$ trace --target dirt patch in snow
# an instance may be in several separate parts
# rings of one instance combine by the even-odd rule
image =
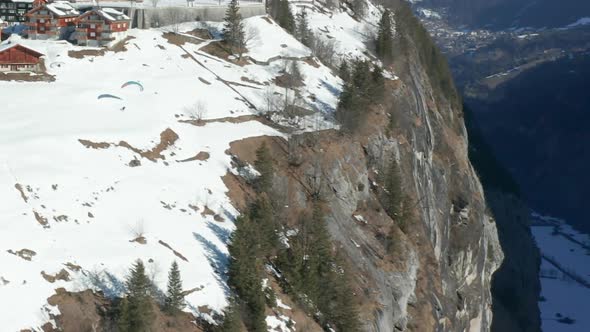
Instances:
[[[213,36],[208,29],[204,29],[196,28],[196,29],[186,32],[186,34],[199,38],[208,40],[213,39]]]
[[[211,85],[211,82],[208,81],[203,78],[199,77],[198,79],[203,83],[207,85]]]
[[[243,75],[240,79],[245,82],[261,86],[265,86],[265,85],[257,81],[256,81],[244,76]]]
[[[206,217],[204,216],[211,215],[209,216],[214,216],[216,215],[214,211],[209,208],[209,207],[205,205],[203,212],[202,211],[201,216]]]
[[[23,72],[14,72],[12,73],[0,73],[0,81],[13,81],[34,82],[38,82],[42,81],[47,82],[51,82],[55,81],[55,77],[44,72],[38,74],[34,74]]]
[[[70,281],[70,275],[65,269],[61,269],[59,272],[53,275],[48,274],[44,271],[41,271],[41,274],[44,279],[51,283],[53,283],[58,280],[66,281]]]
[[[134,239],[129,241],[130,242],[136,242],[136,243],[144,245],[147,244],[147,240],[144,236],[140,236]]]
[[[197,45],[203,43],[200,40],[184,35],[171,32],[167,32],[162,35],[163,39],[164,37],[168,42],[169,43],[178,46],[182,46],[186,43],[188,43]]]
[[[78,265],[70,262],[64,264],[68,269],[75,272],[79,272],[81,270],[81,266]]]
[[[165,157],[161,153],[169,147],[173,145],[179,137],[174,131],[168,128],[160,134],[160,141],[155,147],[150,150],[145,151],[134,147],[125,141],[121,141],[118,143],[97,142],[93,142],[89,140],[79,139],[79,142],[83,145],[88,148],[99,149],[105,149],[112,146],[116,146],[126,148],[132,151],[149,160],[154,162],[158,159],[165,160]]]
[[[232,173],[228,172],[225,176],[222,177],[222,180],[228,189],[227,195],[230,200],[231,204],[238,210],[243,211],[247,208],[248,202],[252,202],[255,198],[256,194],[252,188],[244,180],[244,179]]]
[[[179,162],[183,162],[198,161],[205,161],[209,159],[210,158],[210,154],[208,152],[202,151],[193,157],[182,160],[177,161]]]
[[[57,325],[57,329],[50,328],[50,323],[43,329],[45,331],[70,331],[74,332],[89,331],[111,331],[115,324],[108,318],[116,309],[118,299],[108,299],[100,292],[94,292],[90,290],[75,293],[69,292],[62,288],[57,288],[55,294],[50,297],[47,301],[50,305],[58,307],[60,313],[57,317],[53,317]],[[195,317],[188,313],[182,312],[175,315],[168,315],[161,312],[158,305],[153,303],[154,315],[154,320],[150,330],[161,332],[200,332],[204,331],[198,326],[199,322],[195,322]]]
[[[132,36],[127,36],[126,38],[118,42],[108,49],[108,50],[112,51],[116,53],[120,52],[124,52],[128,50],[127,49],[126,47],[128,42],[129,41],[136,38]]]
[[[293,131],[293,129],[288,127],[282,126],[271,121],[264,117],[255,115],[241,115],[241,116],[210,119],[198,120],[178,120],[182,123],[187,123],[199,127],[204,126],[208,123],[215,123],[219,122],[224,123],[234,123],[238,124],[250,121],[257,121],[265,125],[273,128],[277,130],[285,133],[289,133]]]
[[[49,226],[47,219],[41,215],[36,211],[33,210],[33,211],[35,218],[39,224],[41,224],[44,228],[48,228]]]
[[[80,50],[76,51],[72,50],[68,51],[68,56],[72,58],[81,59],[85,57],[91,57],[102,56],[106,53],[106,49],[83,49],[85,50]]]
[[[28,199],[21,184],[17,183],[16,182],[15,187],[19,192],[21,197],[24,200],[25,204],[28,200]]]
[[[180,253],[172,248],[170,245],[165,242],[161,240],[159,240],[158,243],[172,251],[176,256],[185,261],[188,262],[188,259]]]
[[[233,58],[239,52],[235,52],[235,54],[232,54],[229,47],[222,41],[216,41],[208,44],[201,48],[200,47],[200,51],[204,52],[210,55],[224,60],[240,66],[243,66],[250,63],[245,57],[240,58],[242,59]],[[245,48],[242,52],[244,54],[248,52]]]
[[[110,143],[100,142],[93,142],[89,140],[79,139],[78,141],[87,148],[98,149],[105,149],[107,148],[112,145]]]
[[[19,257],[25,260],[30,261],[31,261],[34,256],[36,256],[36,252],[32,250],[28,249],[25,248],[18,251],[8,250],[6,251],[11,254]]]

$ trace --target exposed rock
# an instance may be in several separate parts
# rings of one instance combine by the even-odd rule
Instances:
[[[32,259],[36,254],[36,252],[32,250],[28,249],[25,249],[27,248],[16,251],[16,252],[10,249],[11,250],[7,250],[8,253],[15,255],[25,260],[29,261],[33,260]]]

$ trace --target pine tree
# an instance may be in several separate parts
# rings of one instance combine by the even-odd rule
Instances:
[[[403,197],[402,188],[401,186],[402,182],[399,166],[394,156],[392,158],[384,174],[383,184],[384,190],[383,197],[384,195],[384,206],[389,215],[395,220],[398,220],[401,216]]]
[[[374,102],[378,103],[382,101],[385,93],[385,79],[383,75],[383,71],[379,65],[374,65],[373,72],[372,70],[371,77],[372,83],[371,87],[371,91],[370,93],[371,97]]]
[[[262,257],[271,255],[274,249],[278,247],[278,240],[277,231],[278,225],[275,219],[272,205],[268,197],[265,193],[261,193],[250,209],[250,218],[256,226],[258,238],[257,241],[259,245],[259,252],[257,256]]]
[[[226,11],[224,22],[225,20],[223,31],[222,30],[224,40],[230,48],[230,50],[233,54],[237,49],[241,53],[245,45],[245,37],[244,28],[241,15],[239,11],[240,9],[238,4],[238,0],[231,0]]]
[[[353,132],[363,123],[366,116],[366,108],[374,102],[370,97],[371,88],[373,85],[371,78],[371,71],[367,61],[356,61],[354,64],[354,69],[349,82],[345,84],[338,103],[336,114],[336,118],[341,123],[343,131]]]
[[[287,31],[292,34],[296,32],[296,25],[295,20],[290,7],[288,0],[271,0],[269,6],[269,11],[271,15],[278,24]]]
[[[272,187],[272,183],[274,175],[274,169],[270,152],[265,142],[264,141],[256,151],[256,155],[255,166],[256,170],[260,173],[260,176],[255,183],[255,187],[258,192],[268,192]]]
[[[167,291],[165,301],[165,309],[168,313],[173,314],[178,312],[182,310],[185,305],[184,300],[184,296],[182,288],[182,283],[180,275],[180,271],[178,265],[176,261],[174,261],[171,266],[168,276],[168,280]]]
[[[119,306],[119,310],[117,322],[118,330],[120,332],[130,332],[131,330],[131,321],[129,303],[127,297],[125,297],[120,301]]]
[[[387,64],[391,63],[393,54],[393,36],[392,27],[391,12],[386,8],[383,13],[380,21],[378,25],[378,32],[376,40],[376,52],[378,56],[383,62]]]
[[[347,61],[343,59],[340,65],[339,70],[339,76],[345,83],[349,81],[351,75],[349,65]]]
[[[356,18],[361,18],[365,16],[367,11],[367,5],[366,0],[352,0],[352,9]]]
[[[299,65],[297,61],[294,60],[290,62],[289,68],[289,72],[290,80],[289,84],[291,88],[301,85],[304,79],[303,75],[300,70]]]
[[[261,268],[261,263],[258,257],[259,249],[258,239],[259,237],[257,229],[248,216],[240,216],[236,221],[236,229],[232,235],[228,247],[230,255],[229,274],[229,284],[233,287],[240,298],[245,302],[247,310],[247,315],[244,319],[250,331],[266,331],[265,314],[265,300],[260,278]]]
[[[134,264],[126,281],[129,319],[130,332],[140,331],[144,331],[148,330],[154,317],[153,318],[152,298],[150,293],[151,287],[151,283],[145,272],[145,266],[141,260],[137,260]]]
[[[311,48],[313,40],[312,41],[313,35],[309,27],[308,15],[304,7],[301,12],[297,15],[296,30],[296,35],[299,41],[305,45]]]
[[[239,306],[236,299],[232,297],[229,301],[229,305],[224,310],[224,317],[223,322],[218,332],[241,332],[241,321],[239,309]]]
[[[331,271],[331,275],[328,279],[331,285],[331,293],[324,296],[331,297],[331,301],[328,307],[325,311],[331,323],[336,326],[336,330],[344,332],[356,332],[360,331],[360,327],[357,306],[355,303],[355,298],[351,283],[350,277],[347,273],[346,265],[340,253],[338,251],[334,260],[336,268]]]
[[[279,0],[279,7],[280,5],[278,22],[280,26],[290,33],[295,33],[295,21],[288,0]]]

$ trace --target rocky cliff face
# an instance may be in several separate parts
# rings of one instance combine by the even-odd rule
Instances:
[[[286,193],[284,205],[291,213],[311,208],[308,197],[319,192],[329,206],[328,227],[338,251],[345,253],[355,277],[355,293],[360,305],[364,331],[489,331],[492,319],[491,277],[503,259],[495,223],[487,207],[483,189],[467,155],[468,140],[460,109],[453,107],[452,102],[440,95],[437,80],[431,80],[417,48],[411,40],[407,52],[394,65],[401,80],[388,82],[386,102],[370,110],[366,124],[355,135],[344,135],[332,130],[295,136],[288,141],[268,137],[279,172],[273,185],[277,191]],[[392,155],[401,166],[404,193],[409,197],[406,204],[413,216],[402,221],[388,216],[378,198],[379,173]],[[261,139],[233,142],[231,152],[246,163],[254,161],[254,150]]]

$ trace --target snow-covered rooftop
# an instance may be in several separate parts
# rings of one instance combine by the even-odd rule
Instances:
[[[45,5],[47,9],[54,13],[55,15],[60,16],[75,16],[80,14],[69,2],[65,1],[54,1],[56,2],[49,3]]]

